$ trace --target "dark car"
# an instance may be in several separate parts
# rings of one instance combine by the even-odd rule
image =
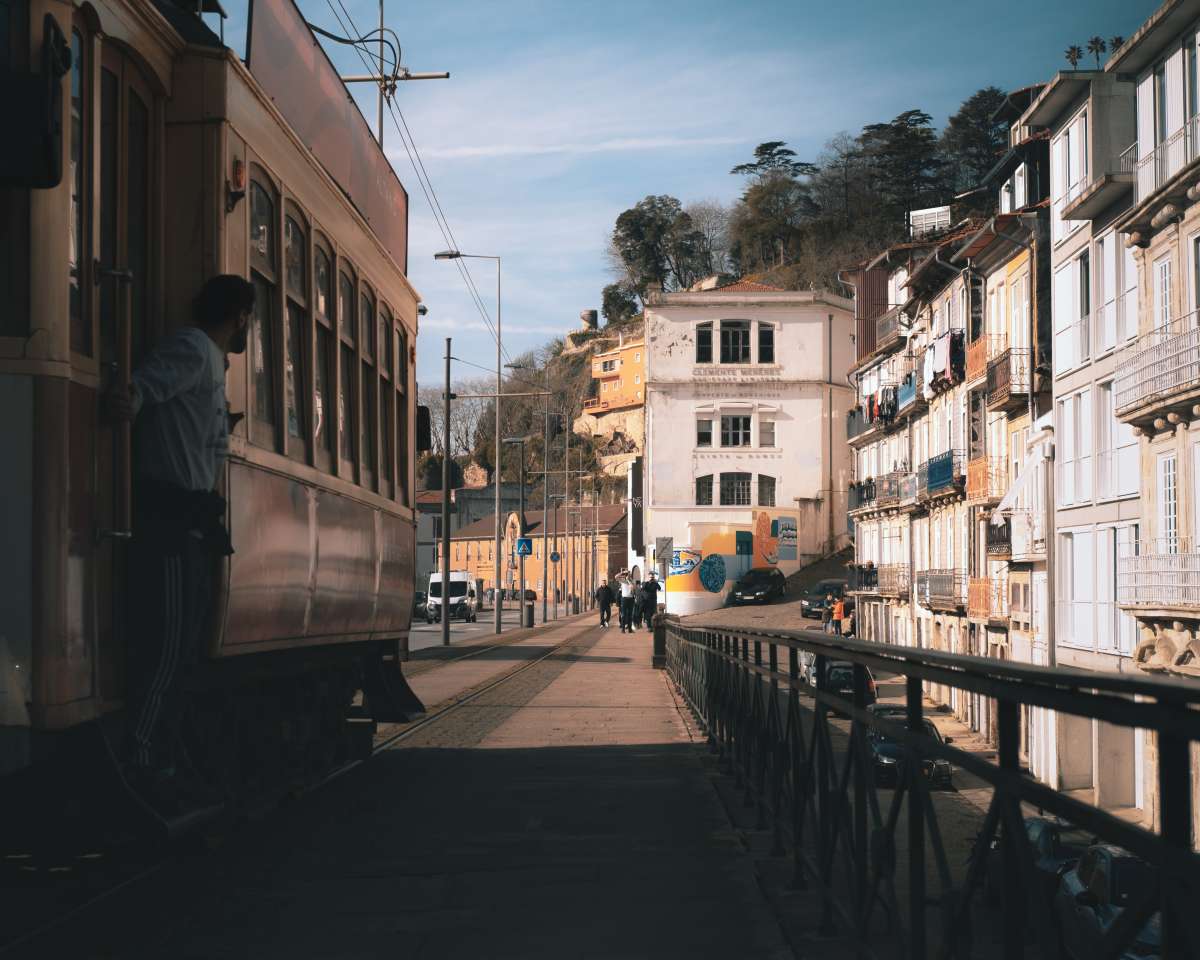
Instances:
[[[900,772],[906,760],[907,749],[901,744],[892,740],[879,731],[871,731],[868,737],[877,785],[892,785],[898,782]],[[920,769],[927,780],[934,785],[952,787],[953,768],[949,761],[941,758],[921,758]],[[925,734],[938,743],[952,743],[954,738],[943,738],[933,722],[925,718],[923,725]],[[902,719],[893,715],[885,718],[899,723]]]
[[[1088,960],[1101,955],[1103,938],[1133,897],[1157,883],[1154,868],[1121,848],[1108,844],[1094,844],[1086,849],[1075,866],[1064,873],[1054,899],[1054,910],[1065,955],[1073,960]],[[1161,942],[1160,917],[1156,914],[1137,934],[1133,943],[1122,956],[1144,958],[1160,956]]]
[[[426,607],[427,599],[424,591],[418,590],[414,592],[412,615],[414,619],[426,616]]]
[[[801,596],[801,612],[804,617],[820,618],[826,605],[827,596],[832,595],[835,600],[844,596],[847,586],[847,581],[838,579],[825,579],[818,582],[807,589]]]
[[[776,599],[780,599],[786,595],[786,577],[778,568],[767,567],[765,568],[753,568],[742,575],[732,588],[727,599],[727,604],[734,605],[749,603],[768,603]]]
[[[1064,872],[1075,865],[1093,841],[1093,836],[1069,823],[1048,817],[1032,816],[1025,818],[1024,825],[1033,855],[1036,879],[1028,891],[1031,909],[1036,897],[1047,904],[1052,901]],[[986,890],[990,898],[999,899],[1003,889],[1003,859],[1000,841],[997,837],[991,841],[986,860]]]
[[[832,661],[826,665],[826,691],[852,701],[854,696],[854,685],[853,664],[846,661]],[[869,706],[877,701],[876,689],[876,683],[869,669],[865,667],[867,676],[867,685],[865,695],[866,702]],[[809,683],[815,685],[816,679],[815,657],[814,662],[809,669],[810,676]]]

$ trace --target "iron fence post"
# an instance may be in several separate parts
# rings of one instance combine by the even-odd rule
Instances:
[[[913,960],[926,960],[926,886],[924,814],[914,779],[919,774],[917,764],[910,762],[905,765],[908,783],[907,805],[909,885],[909,957]],[[906,677],[907,726],[909,731],[919,735],[923,728],[922,684],[919,677]]]
[[[865,758],[866,754],[865,731],[857,717],[852,724],[850,748],[853,752],[854,799],[853,820],[854,841],[855,915],[861,935],[865,936],[863,925],[866,912],[868,881],[867,791]],[[855,706],[862,711],[867,705],[867,667],[856,663],[853,668],[854,700]]]
[[[653,618],[653,635],[652,668],[661,669],[666,666],[666,615],[662,613],[656,613]]]
[[[822,893],[822,912],[819,930],[824,936],[834,933],[832,901],[831,896],[833,862],[831,846],[833,830],[832,801],[830,786],[829,758],[827,746],[828,730],[828,707],[818,702],[816,706],[814,724],[825,729],[818,731],[817,750],[817,770],[819,805],[818,816],[820,834],[818,843]],[[818,691],[825,692],[827,688],[827,658],[823,655],[817,655],[815,675]]]
[[[1158,776],[1161,835],[1166,843],[1183,851],[1190,851],[1192,838],[1192,805],[1191,792],[1190,745],[1187,738],[1166,730],[1159,730],[1158,735]],[[1185,906],[1180,903],[1177,888],[1164,879],[1162,886],[1161,922],[1163,957],[1173,960],[1189,956],[1188,919]]]
[[[1003,954],[1006,960],[1024,957],[1025,924],[1024,920],[1026,895],[1021,874],[1020,848],[1023,838],[1015,834],[1013,824],[1021,822],[1018,809],[1016,817],[1001,818],[1003,882],[1003,915],[1004,919]],[[1018,704],[1010,700],[1001,700],[997,705],[998,757],[1000,769],[1016,773],[1019,769],[1018,755],[1020,734]],[[1001,796],[998,801],[1007,806],[1016,802],[1010,796]]]

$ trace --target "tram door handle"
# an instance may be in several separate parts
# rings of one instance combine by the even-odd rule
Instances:
[[[114,366],[114,384],[126,393],[130,387],[132,356],[131,333],[131,303],[130,288],[134,280],[134,272],[130,268],[103,265],[95,260],[93,274],[96,286],[107,280],[116,283],[116,360]],[[131,485],[132,481],[131,452],[132,425],[126,421],[115,425],[115,448],[114,453],[115,481],[114,530],[99,532],[104,538],[127,539],[131,536],[132,522]]]

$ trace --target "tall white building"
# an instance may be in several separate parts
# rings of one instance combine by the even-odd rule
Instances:
[[[685,614],[717,607],[736,578],[750,567],[777,566],[786,574],[847,544],[846,497],[850,461],[842,427],[853,393],[844,374],[853,361],[851,300],[826,292],[792,292],[744,281],[713,290],[667,294],[652,298],[646,309],[646,451],[644,475],[644,539],[652,547],[657,537],[672,537],[675,549],[667,590],[668,611]]]

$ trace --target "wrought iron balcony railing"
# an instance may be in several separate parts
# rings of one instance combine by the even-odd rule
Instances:
[[[1114,383],[1116,415],[1128,421],[1153,419],[1178,403],[1189,407],[1200,391],[1200,315],[1194,311],[1143,335],[1132,346],[1127,356],[1123,358]]]
[[[911,371],[903,376],[897,388],[897,403],[898,411],[902,412],[916,406],[918,399],[922,399],[918,375]]]
[[[1010,516],[1011,544],[1009,558],[1011,562],[1033,562],[1045,559],[1046,552],[1044,519],[1041,514],[1025,509],[1015,509]]]
[[[962,450],[950,450],[932,457],[920,466],[919,472],[919,498],[928,499],[962,490],[965,478],[964,459]]]
[[[919,477],[917,472],[909,471],[902,475],[899,486],[899,507],[904,508],[911,508],[917,504],[919,493]]]
[[[861,409],[855,408],[850,411],[847,415],[847,423],[846,434],[847,440],[851,440],[874,429],[877,423],[868,421],[865,414]]]
[[[993,411],[1014,409],[1025,403],[1030,390],[1030,351],[1025,348],[1009,348],[1000,352],[987,366],[987,408]]]
[[[1187,538],[1167,538],[1163,539],[1138,541],[1131,546],[1129,554],[1118,558],[1117,583],[1117,598],[1121,605],[1136,608],[1150,608],[1186,611],[1200,618],[1200,552]]]
[[[877,568],[877,592],[882,596],[898,598],[904,598],[908,596],[911,590],[910,566],[906,563],[894,563],[892,564],[883,564]]]
[[[984,455],[969,461],[967,468],[966,495],[968,501],[975,503],[984,503],[1000,501],[1007,487],[1007,465],[1004,458]]]
[[[989,558],[996,559],[1008,559],[1012,553],[1012,526],[1009,518],[1005,518],[1001,524],[988,523],[986,527],[986,552]]]
[[[901,336],[901,330],[900,326],[901,312],[899,307],[894,307],[876,319],[876,351],[883,351],[899,343]]]
[[[878,568],[872,563],[852,564],[847,571],[847,589],[853,592],[874,593],[878,584]]]
[[[932,569],[917,572],[914,579],[916,595],[919,603],[929,609],[953,611],[963,609],[967,602],[967,579],[962,570],[950,569]]]
[[[1200,859],[1191,850],[1192,785],[1200,723],[1200,687],[1192,682],[1065,667],[1044,667],[779,628],[689,626],[675,618],[661,617],[655,630],[662,661],[722,764],[731,768],[779,857],[787,857],[793,889],[807,889],[828,933],[846,944],[841,953],[922,960],[932,957],[1059,955],[1051,898],[1031,895],[1035,854],[1021,820],[1022,807],[1036,807],[1144,860],[1150,881],[1131,889],[1123,917],[1098,933],[1093,955],[1122,956],[1152,913],[1160,912],[1165,959],[1189,956],[1195,913],[1187,893],[1200,888]],[[1114,725],[1132,736],[1139,729],[1156,745],[1158,826],[1151,830],[1022,774],[1022,713],[1030,703],[1062,715]],[[995,702],[997,752],[988,755],[947,743],[927,721],[923,685],[938,684]],[[968,865],[943,844],[957,829],[941,821],[950,807],[937,800],[927,780],[952,764],[993,790]],[[865,708],[875,698],[869,674],[894,676],[903,692],[901,717],[891,719]],[[881,733],[898,746],[894,790],[881,785],[871,762],[868,736]],[[1002,914],[994,924],[971,922],[989,876],[1000,885]]]

